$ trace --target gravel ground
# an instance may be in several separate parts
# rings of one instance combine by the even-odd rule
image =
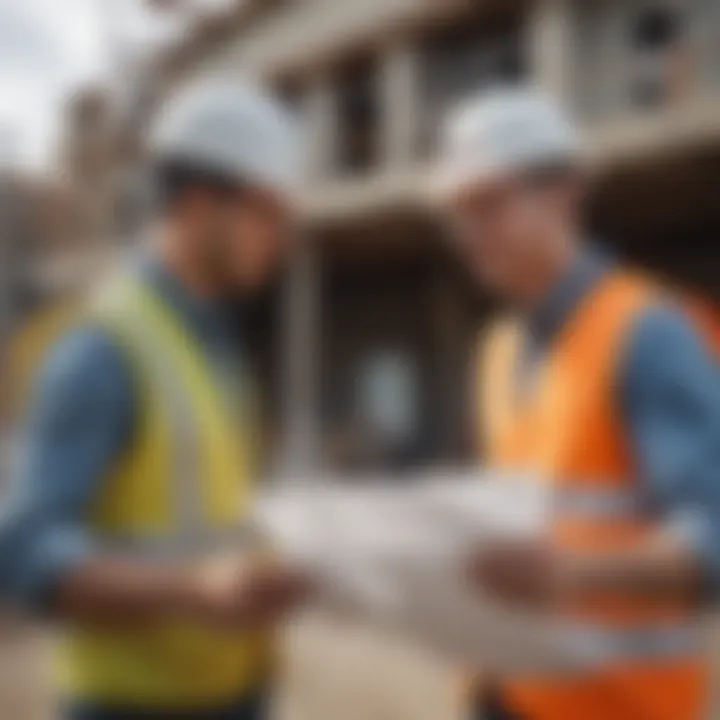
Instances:
[[[274,715],[277,720],[461,720],[461,713],[453,691],[452,673],[432,658],[406,644],[362,628],[332,623],[317,617],[308,617],[288,631],[284,644],[286,658],[285,669],[278,685],[277,703]],[[0,634],[0,720],[54,720],[47,671],[48,641],[41,633],[14,625]],[[720,622],[714,622],[705,636],[716,660],[720,657]],[[720,687],[720,663],[714,662],[715,688]],[[709,718],[720,719],[720,708],[717,704]]]
[[[458,720],[457,705],[453,698],[450,673],[424,654],[403,644],[360,628],[330,623],[318,618],[307,618],[290,630],[284,643],[287,659],[279,687],[275,716],[280,720]],[[47,678],[47,641],[39,632],[14,627],[4,633],[0,645],[0,720],[53,720]]]

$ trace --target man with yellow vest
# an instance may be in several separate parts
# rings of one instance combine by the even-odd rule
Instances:
[[[717,368],[702,328],[658,286],[592,251],[583,240],[582,220],[583,184],[580,139],[571,121],[551,99],[527,89],[500,89],[466,103],[448,120],[437,182],[458,246],[481,285],[506,302],[508,314],[490,330],[477,357],[477,405],[486,463],[548,485],[553,503],[551,527],[543,540],[501,543],[472,562],[472,577],[506,601],[548,611],[567,623],[567,630],[596,662],[565,676],[500,677],[478,683],[471,699],[473,717],[493,720],[698,720],[707,716],[707,670],[696,629],[701,603],[718,590],[720,577],[720,385]]]
[[[62,623],[58,668],[65,716],[74,720],[156,719],[257,720],[266,717],[266,698],[273,671],[268,628],[305,597],[307,581],[300,573],[264,558],[244,520],[253,490],[250,462],[253,418],[234,309],[236,299],[264,283],[286,250],[297,180],[297,154],[293,123],[279,103],[249,87],[210,81],[187,89],[161,112],[150,140],[158,205],[139,258],[95,294],[80,322],[58,342],[40,374],[29,413],[22,454],[0,524],[0,594]]]

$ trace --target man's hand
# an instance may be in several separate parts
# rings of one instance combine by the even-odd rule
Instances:
[[[60,617],[105,624],[132,624],[152,622],[172,616],[191,617],[202,622],[233,627],[261,627],[279,620],[288,611],[303,601],[311,590],[311,583],[304,573],[284,566],[242,557],[231,557],[207,562],[196,566],[160,564],[115,558],[89,559],[62,579],[52,599],[53,612]]]
[[[549,607],[556,603],[563,593],[567,580],[560,554],[554,549],[550,543],[538,540],[505,540],[484,549],[471,559],[468,569],[470,579],[474,584],[498,598],[513,604]]]
[[[274,563],[261,563],[250,560],[231,558],[210,563],[199,569],[189,586],[189,608],[192,613],[210,622],[237,627],[263,627],[278,621],[289,611],[303,602],[311,591],[311,584],[305,573]]]
[[[661,602],[697,599],[700,575],[697,559],[685,540],[671,533],[659,531],[649,535],[633,547],[588,553],[560,549],[548,540],[520,540],[499,542],[480,551],[469,563],[469,577],[479,587],[508,602],[537,607],[555,607],[568,601],[609,596],[637,597],[650,602]]]

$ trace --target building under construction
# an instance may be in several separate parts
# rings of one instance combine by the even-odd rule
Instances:
[[[530,83],[560,98],[581,120],[591,146],[594,181],[589,213],[596,238],[616,253],[682,280],[720,291],[720,57],[720,0],[268,0],[240,3],[230,16],[189,36],[162,59],[174,80],[160,83],[160,96],[173,93],[178,81],[215,74],[259,79],[277,90],[298,113],[303,125],[307,176],[303,240],[273,298],[255,312],[253,346],[268,408],[267,426],[272,445],[296,463],[403,468],[433,461],[460,460],[473,450],[468,366],[488,304],[473,288],[426,203],[425,189],[438,125],[444,113],[465,95],[499,83]]]
[[[347,466],[369,463],[396,467],[461,458],[471,451],[469,362],[487,302],[478,297],[427,207],[424,190],[439,120],[464,95],[500,83],[531,83],[562,99],[580,117],[591,146],[594,183],[589,213],[596,238],[616,253],[679,279],[720,290],[720,110],[720,0],[473,1],[461,0],[306,0],[271,4],[184,64],[185,77],[216,73],[257,78],[277,89],[302,117],[308,176],[305,204],[307,228],[271,314],[264,314],[257,342],[263,384],[270,399],[269,433],[293,459]]]

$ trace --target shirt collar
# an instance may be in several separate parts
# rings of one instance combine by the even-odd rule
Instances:
[[[527,318],[527,328],[535,341],[541,343],[548,342],[557,332],[580,301],[608,271],[611,265],[610,259],[595,249],[585,249],[576,258],[569,269],[551,289],[546,296]]]

